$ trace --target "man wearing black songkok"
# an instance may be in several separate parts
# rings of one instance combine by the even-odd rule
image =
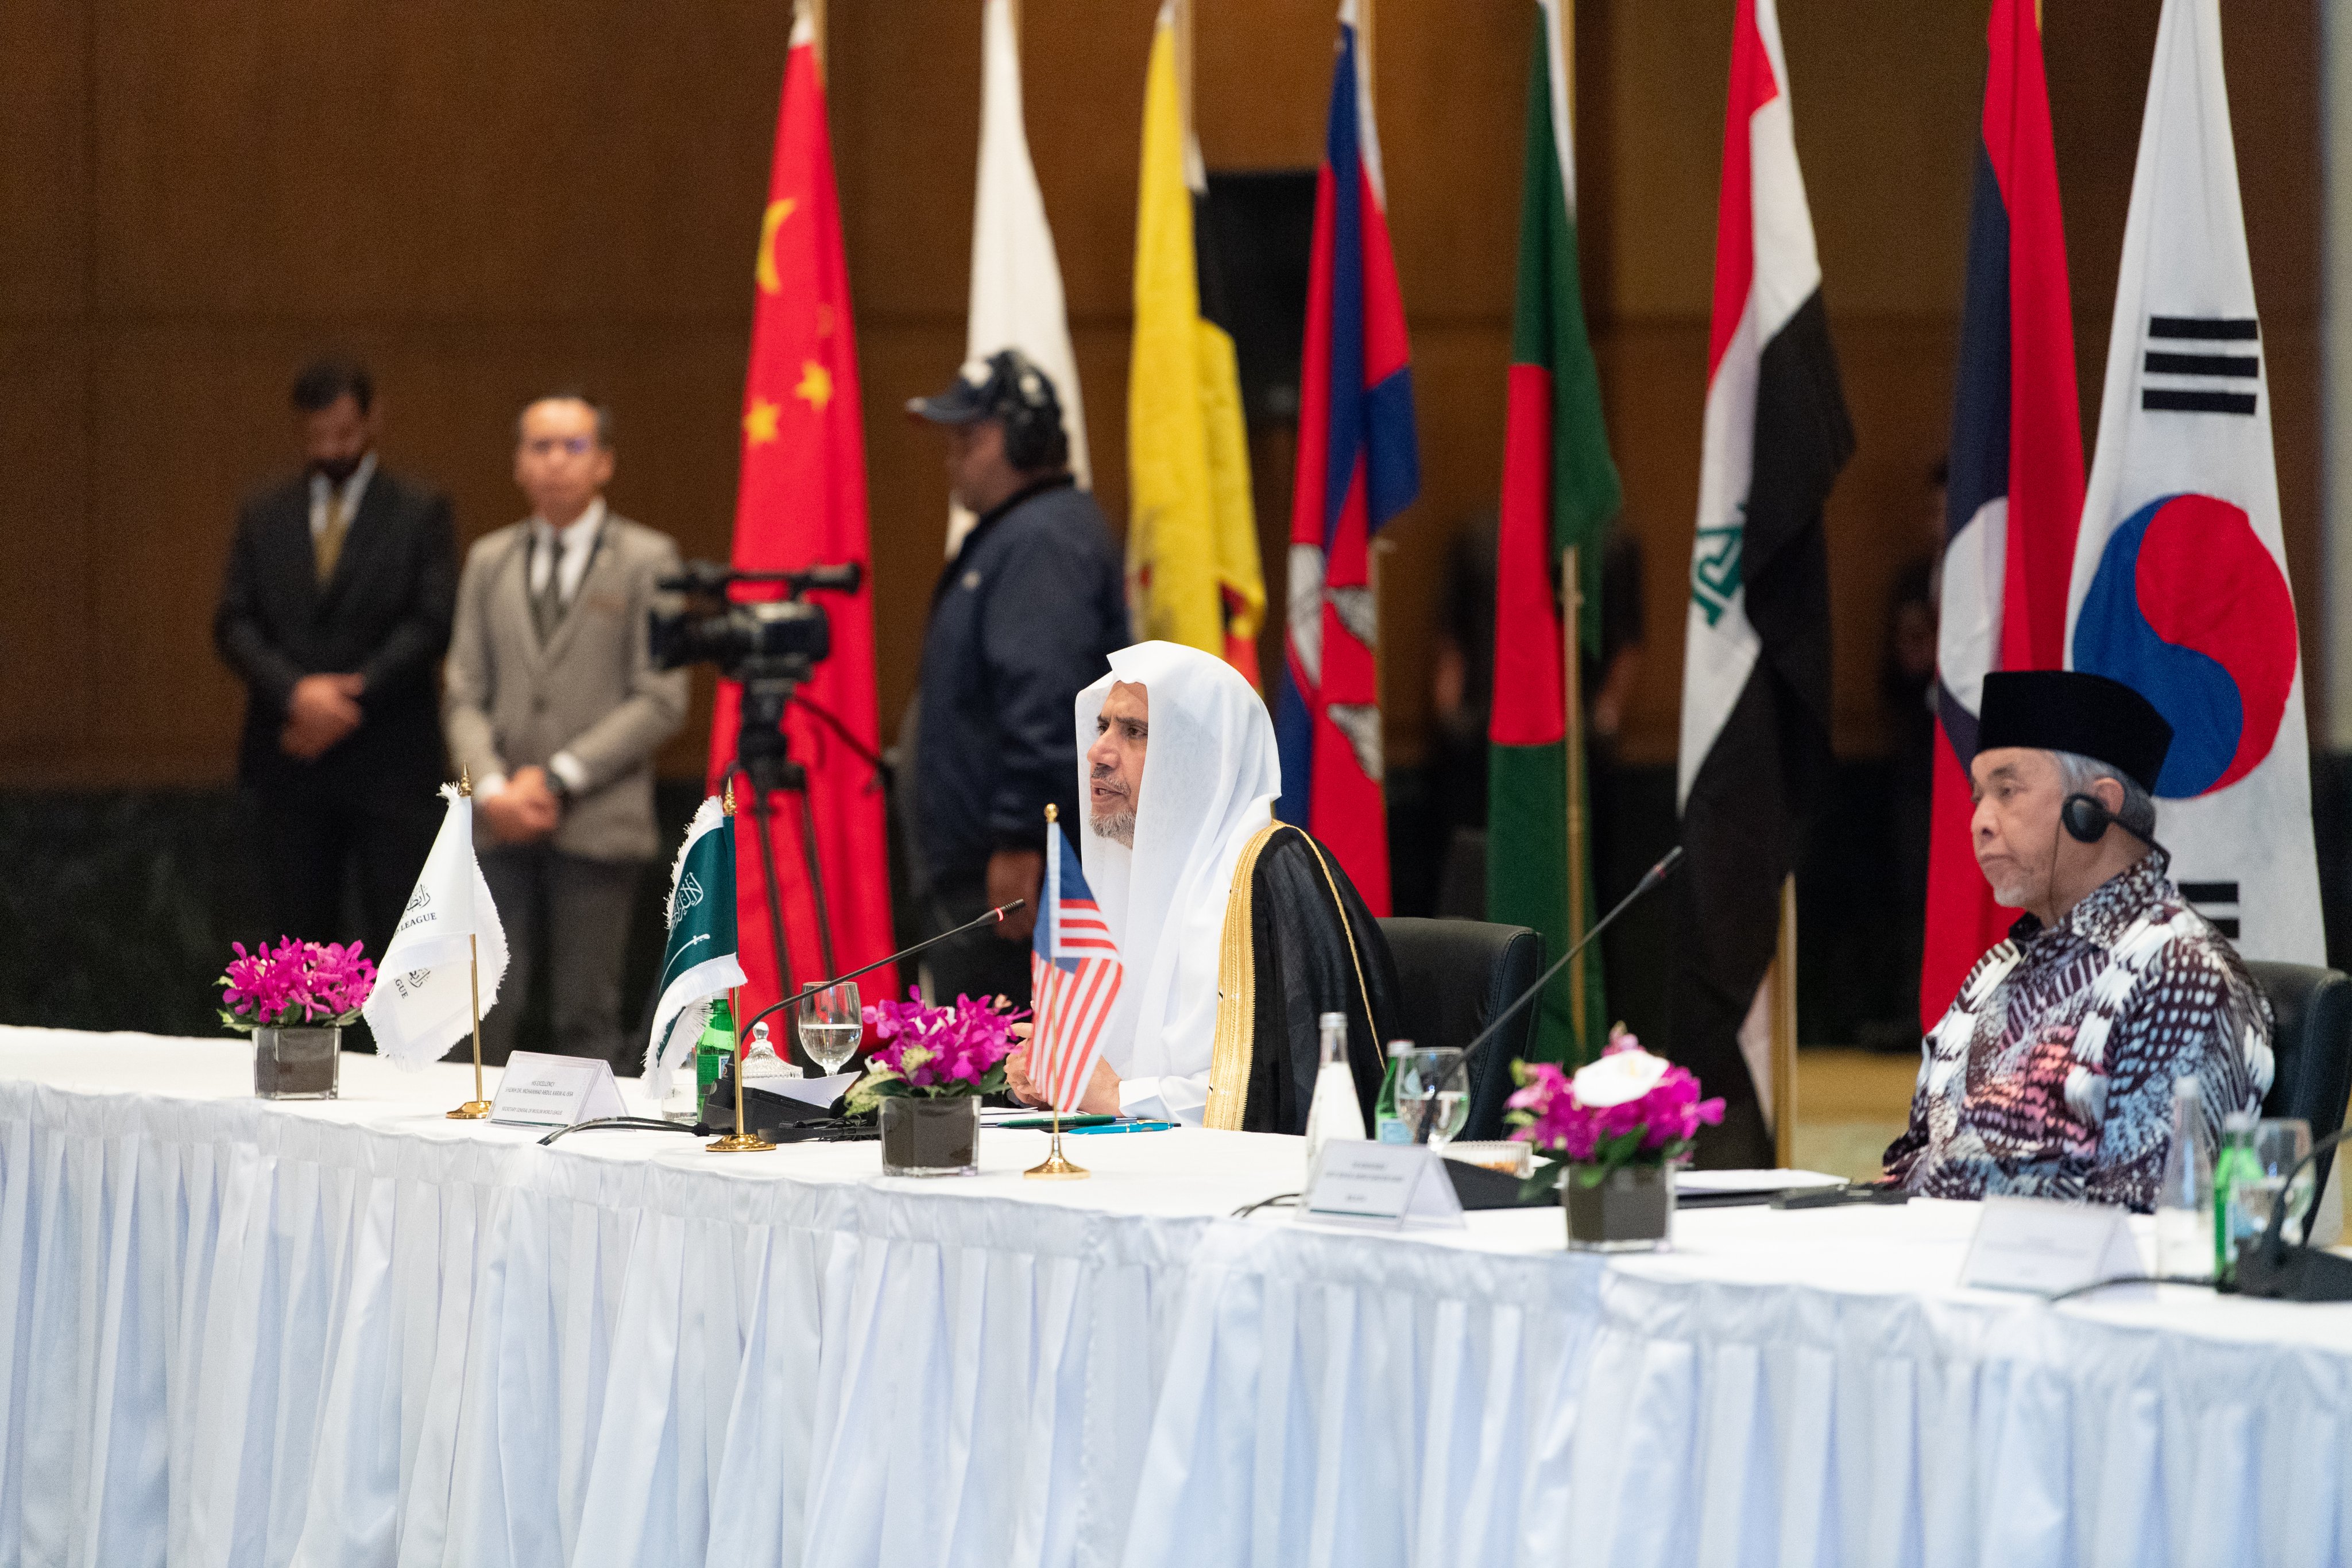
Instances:
[[[1886,1176],[1898,1186],[1929,1196],[1969,1199],[2002,1192],[2152,1208],[2170,1140],[2173,1082],[2183,1076],[2198,1080],[2210,1137],[2228,1113],[2255,1109],[2272,1082],[2271,1011],[2231,946],[2185,902],[2167,874],[2151,793],[2171,739],[2170,726],[2137,690],[2085,672],[1995,672],[1985,679],[1978,752],[1971,765],[1974,851],[2000,904],[2026,912],[1972,969],[1941,1022],[1928,1036],[1907,1130],[1885,1152]]]

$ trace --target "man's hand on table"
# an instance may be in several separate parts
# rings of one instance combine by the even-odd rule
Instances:
[[[1024,1020],[1011,1026],[1013,1037],[1022,1042],[1007,1061],[1007,1087],[1013,1096],[1024,1104],[1045,1108],[1050,1103],[1027,1071],[1027,1042],[1033,1025]],[[1098,1056],[1077,1111],[1084,1114],[1118,1115],[1121,1109],[1119,1079]]]

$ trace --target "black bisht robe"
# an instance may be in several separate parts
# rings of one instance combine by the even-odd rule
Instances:
[[[1318,1017],[1326,1011],[1345,1011],[1349,1019],[1349,1061],[1368,1131],[1384,1071],[1386,1033],[1401,1023],[1395,964],[1377,922],[1333,855],[1299,829],[1276,822],[1253,840],[1237,863],[1223,929],[1217,1038],[1213,1059],[1208,1124],[1255,1132],[1304,1134],[1319,1066]],[[1234,1083],[1246,1086],[1237,1118],[1229,1105]]]

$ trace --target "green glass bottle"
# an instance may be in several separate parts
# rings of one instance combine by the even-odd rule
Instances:
[[[1409,1127],[1398,1113],[1398,1084],[1403,1059],[1415,1048],[1411,1040],[1399,1040],[1389,1042],[1383,1081],[1376,1101],[1374,1139],[1383,1144],[1407,1144],[1412,1141]]]
[[[697,1105],[698,1119],[707,1124],[709,1120],[708,1100],[735,1051],[735,1030],[730,1003],[723,996],[713,1003],[706,1026],[697,1042],[695,1059],[698,1088]]]
[[[2215,1210],[2216,1283],[2226,1283],[2233,1280],[2238,1241],[2254,1231],[2245,1207],[2238,1199],[2239,1182],[2257,1180],[2263,1173],[2253,1143],[2257,1118],[2252,1112],[2231,1112],[2224,1120],[2221,1146],[2215,1163],[2213,1191]]]

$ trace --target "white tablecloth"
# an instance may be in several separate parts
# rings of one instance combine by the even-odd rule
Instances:
[[[442,1120],[471,1082],[453,1067],[406,1078],[371,1058],[346,1058],[341,1101],[293,1106],[254,1102],[242,1045],[0,1029],[0,1564],[996,1564],[2323,1563],[2351,1559],[2352,1311],[2221,1300],[2194,1291],[2064,1307],[1952,1288],[1974,1210],[1961,1204],[1790,1215],[1746,1208],[1683,1214],[1674,1254],[1607,1263],[1562,1252],[1558,1212],[1482,1213],[1452,1236],[1379,1239],[1227,1212],[1298,1183],[1297,1141],[1194,1131],[1071,1140],[1091,1182],[1024,1184],[1044,1136],[990,1130],[977,1180],[885,1181],[871,1144],[721,1158],[662,1134],[587,1134],[543,1150],[528,1132]]]

